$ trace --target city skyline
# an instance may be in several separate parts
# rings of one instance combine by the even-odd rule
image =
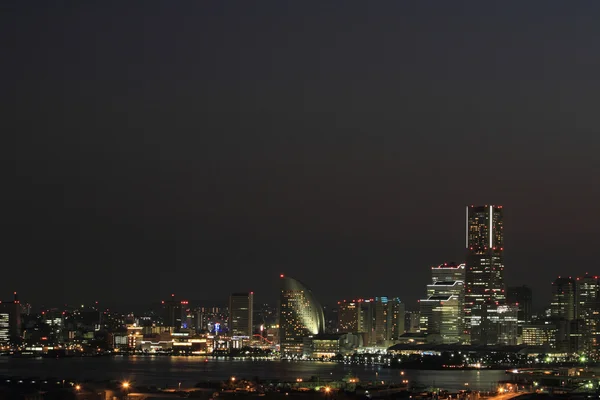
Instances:
[[[457,298],[460,304],[459,308],[464,315],[465,334],[472,335],[477,333],[470,332],[471,327],[479,324],[471,325],[471,314],[482,313],[482,305],[489,304],[485,307],[486,311],[492,304],[504,306],[506,302],[506,294],[509,288],[525,287],[531,292],[531,286],[524,282],[507,285],[504,278],[504,205],[471,205],[466,206],[465,243],[466,254],[465,261],[459,264],[453,261],[430,267],[432,284],[427,284],[427,295],[431,298],[459,294],[452,289],[459,284],[464,294]],[[191,301],[197,306],[218,305],[231,306],[233,299],[244,304],[243,297],[252,299],[246,309],[254,303],[254,291],[231,293],[226,300],[220,299]],[[171,294],[168,303],[180,309],[184,303],[188,307],[190,296]],[[533,311],[539,312],[543,309],[554,309],[556,300],[555,287],[548,291],[552,302],[530,304],[539,307]],[[408,310],[419,310],[428,299],[420,297],[413,303],[397,297]],[[374,296],[364,296],[364,292],[358,296],[342,296],[345,298],[358,299],[371,297],[371,301],[380,296],[380,291]],[[158,304],[155,300],[136,310],[144,312],[150,310]],[[258,301],[267,304],[272,304],[273,300],[264,294],[258,297]],[[559,275],[552,285],[561,280],[575,282],[570,276],[563,278]],[[244,311],[234,319],[243,318],[251,324],[252,319],[243,316],[248,311]],[[320,303],[329,308],[335,308],[335,302]],[[292,279],[281,273],[278,278],[286,280]],[[96,300],[91,306],[98,308],[100,303]],[[572,319],[576,312],[574,308],[568,319]],[[128,306],[121,304],[121,312]],[[75,302],[75,307],[79,307],[80,302]],[[437,284],[440,289],[439,293],[435,288]],[[171,311],[169,319],[174,318]],[[532,300],[537,297],[529,295]],[[55,308],[56,304],[47,307]],[[586,272],[585,277],[591,276]],[[440,297],[437,301],[444,300]],[[162,300],[162,305],[167,304]],[[16,290],[13,296],[17,296]]]
[[[271,299],[280,272],[306,282],[326,305],[346,297],[394,295],[411,305],[420,298],[432,266],[448,261],[464,262],[464,205],[502,204],[505,208],[505,280],[508,285],[530,284],[537,308],[551,300],[548,286],[557,275],[594,273],[600,222],[599,158],[600,138],[596,110],[600,3],[529,2],[516,4],[479,3],[467,7],[447,2],[349,3],[340,8],[320,3],[299,2],[170,4],[148,1],[143,4],[87,2],[67,9],[54,1],[37,5],[9,0],[0,24],[8,43],[1,67],[4,90],[0,94],[7,140],[1,152],[3,273],[0,294],[16,291],[33,304],[103,303],[134,308],[177,293],[191,300],[227,299],[229,292],[255,291],[257,298]],[[416,284],[403,284],[408,273]]]

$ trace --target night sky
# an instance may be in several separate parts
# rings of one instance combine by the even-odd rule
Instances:
[[[506,283],[532,285],[537,307],[549,300],[551,281],[557,276],[600,273],[598,253],[600,237],[600,2],[503,2],[155,1],[11,1],[3,2],[0,23],[2,42],[1,139],[1,259],[0,298],[9,299],[14,289],[35,306],[100,301],[105,304],[132,307],[158,301],[173,292],[192,301],[224,304],[230,292],[254,290],[258,299],[276,303],[280,272],[304,281],[324,304],[351,297],[398,296],[412,308],[424,293],[432,264],[464,260],[466,204],[502,204],[505,215]]]

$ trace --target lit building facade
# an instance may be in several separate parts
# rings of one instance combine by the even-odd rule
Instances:
[[[360,303],[354,300],[351,301],[343,300],[338,302],[338,331],[345,333],[352,333],[359,332],[360,312]]]
[[[368,299],[343,300],[338,302],[338,331],[341,333],[359,333],[362,339],[363,346],[385,346],[396,341],[405,331],[405,306],[398,297],[390,297],[382,296]]]
[[[432,284],[427,285],[427,298],[419,300],[420,308],[420,314],[419,329],[421,333],[426,334],[429,341],[438,341],[444,343],[456,343],[462,340],[464,326],[465,264],[445,263],[431,269]]]
[[[459,264],[452,262],[448,263],[441,264],[437,266],[431,267],[432,282],[435,283],[439,281],[445,282],[458,281],[465,282],[465,269],[466,265],[463,263]]]
[[[465,295],[465,330],[473,344],[496,344],[497,334],[496,322],[489,318],[497,314],[495,308],[499,305],[504,305],[506,300],[504,277],[504,257],[503,210],[502,206],[488,205],[484,206],[467,206],[466,211],[466,246]]]
[[[13,301],[0,301],[0,346],[6,346],[9,344],[18,344],[21,340],[21,304],[15,291]]]
[[[515,305],[501,305],[496,308],[498,321],[497,325],[497,344],[509,346],[513,346],[518,344],[519,331],[518,314],[518,307]]]
[[[183,320],[183,311],[182,302],[175,299],[175,295],[172,293],[170,299],[162,301],[162,313],[163,325],[167,330],[172,331],[178,331],[181,329]]]
[[[4,307],[0,305],[0,347],[7,346],[10,342],[10,315],[8,311]]]
[[[577,314],[576,299],[576,285],[575,280],[570,277],[559,277],[552,283],[551,318],[564,319],[568,321],[575,319]]]
[[[416,333],[420,332],[420,328],[419,324],[420,318],[420,312],[418,311],[406,311],[405,314],[405,333]]]
[[[326,359],[334,357],[341,353],[340,344],[340,339],[342,335],[337,334],[323,334],[319,335],[306,337],[303,340],[304,343],[303,348],[303,356],[309,358]]]
[[[529,324],[522,325],[522,343],[530,346],[542,346],[548,349],[556,349],[557,326],[553,324],[544,322],[545,323]]]
[[[373,303],[374,311],[373,335],[371,338],[371,345],[376,346],[389,346],[404,333],[404,322],[405,306],[398,297],[393,298],[383,297],[376,297]]]
[[[583,321],[584,326],[583,331],[583,349],[588,353],[599,351],[600,343],[600,277],[587,274],[585,276],[576,279],[576,305],[578,318]]]
[[[520,326],[531,322],[532,314],[532,289],[525,285],[520,286],[508,287],[507,292],[507,302],[508,304],[517,306],[518,310],[518,320]]]
[[[251,338],[253,334],[253,314],[254,292],[246,292],[244,293],[234,293],[230,295],[229,302],[229,318],[228,320],[229,336],[238,336]]]
[[[462,327],[461,320],[462,308],[457,296],[453,295],[432,295],[419,301],[420,307],[420,332],[427,335],[428,340],[435,341],[438,336],[437,341],[449,344],[459,342],[462,334]]]
[[[323,333],[325,324],[323,308],[317,300],[311,290],[295,279],[282,275],[281,276],[280,309],[280,351],[282,357],[298,357],[303,355],[303,339],[306,337]]]

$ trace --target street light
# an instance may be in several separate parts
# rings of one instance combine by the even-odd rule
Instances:
[[[75,387],[76,392],[77,391],[80,391],[81,389],[81,387],[78,383]]]
[[[128,381],[124,381],[123,383],[122,381],[122,388],[124,389],[128,389],[130,387],[130,383]]]

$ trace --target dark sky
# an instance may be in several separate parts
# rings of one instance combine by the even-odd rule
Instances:
[[[231,291],[254,290],[260,300],[276,301],[279,272],[304,280],[324,303],[359,296],[399,296],[411,306],[424,294],[431,265],[464,258],[464,207],[468,204],[504,204],[507,284],[531,284],[538,306],[547,301],[554,277],[600,271],[598,252],[600,236],[600,2],[502,2],[156,1],[14,1],[3,2],[0,23],[2,46],[0,105],[2,112],[0,223],[1,261],[0,297],[8,298],[14,289],[34,305],[98,301],[131,306],[157,301],[173,292],[189,299],[224,302]]]

